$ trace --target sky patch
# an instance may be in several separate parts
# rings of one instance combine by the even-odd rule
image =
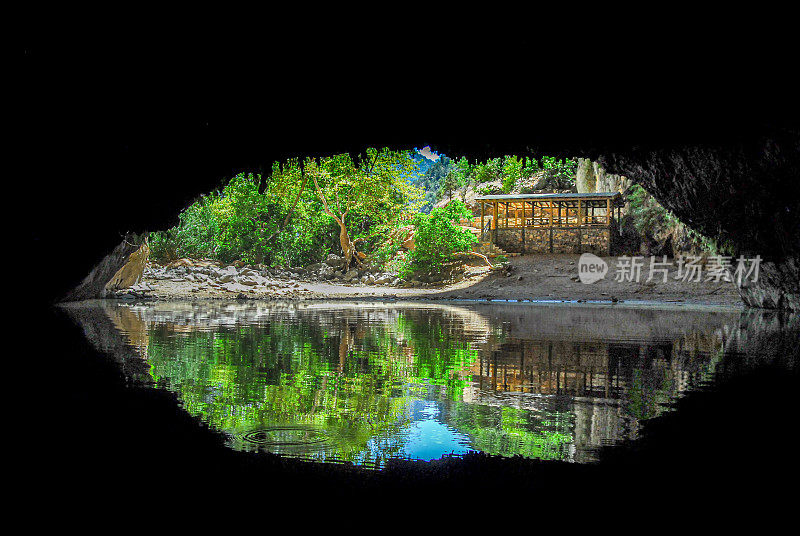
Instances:
[[[426,146],[421,149],[417,149],[418,153],[429,160],[436,162],[441,156],[432,151],[430,146]]]

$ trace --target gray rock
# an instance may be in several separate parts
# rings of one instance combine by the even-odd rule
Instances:
[[[337,268],[343,268],[345,264],[345,259],[334,254],[330,254],[324,262],[330,266]]]
[[[350,281],[358,277],[359,273],[357,269],[352,269],[346,273],[342,278],[346,281]]]
[[[221,288],[227,291],[232,292],[239,292],[250,291],[249,287],[248,287],[236,282],[230,282],[221,286]]]
[[[382,274],[375,278],[375,279],[374,283],[377,284],[382,285],[391,284],[395,278],[392,275],[388,274]]]

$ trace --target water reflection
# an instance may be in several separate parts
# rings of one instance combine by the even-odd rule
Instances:
[[[290,456],[379,466],[391,457],[429,460],[476,450],[494,454],[583,462],[595,460],[597,447],[636,438],[642,421],[658,415],[679,395],[711,381],[733,346],[741,345],[738,310],[634,309],[606,306],[310,302],[264,303],[151,303],[135,305],[96,301],[66,308],[97,347],[115,358],[134,381],[175,392],[188,412],[226,434],[233,449],[275,452]]]

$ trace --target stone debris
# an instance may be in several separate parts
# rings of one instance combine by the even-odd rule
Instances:
[[[422,276],[412,281],[406,281],[395,272],[374,268],[367,263],[351,266],[350,270],[345,270],[345,260],[337,255],[329,255],[325,260],[305,267],[271,267],[263,265],[249,265],[239,262],[227,265],[207,260],[181,259],[165,265],[148,262],[143,271],[142,283],[129,288],[116,291],[115,296],[124,299],[158,298],[159,293],[165,296],[204,292],[208,295],[223,298],[228,297],[247,296],[249,300],[258,295],[295,297],[315,291],[306,287],[303,283],[312,284],[316,282],[352,287],[377,286],[403,288],[426,287],[443,283],[441,278]],[[463,280],[464,273],[454,272],[444,277],[449,281]],[[170,283],[158,285],[162,281]]]

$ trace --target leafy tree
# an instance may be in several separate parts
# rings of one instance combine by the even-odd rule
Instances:
[[[414,237],[415,247],[409,254],[409,262],[404,270],[406,276],[416,273],[426,272],[431,273],[442,273],[445,263],[451,260],[455,254],[468,251],[477,241],[476,235],[458,225],[462,218],[468,218],[473,215],[461,200],[454,200],[444,207],[433,209],[429,215],[418,213],[413,220],[415,230]]]
[[[485,163],[478,163],[475,167],[474,172],[475,182],[478,183],[490,182],[502,179],[503,158],[495,158],[489,160]]]
[[[448,200],[453,200],[453,192],[466,186],[469,182],[469,177],[470,167],[466,158],[462,158],[458,161],[451,161],[446,175],[441,182],[439,193],[439,197],[441,200],[446,192]]]
[[[570,159],[556,159],[555,157],[543,156],[541,162],[542,169],[549,171],[557,186],[563,188],[568,188],[574,185],[577,166],[577,161]]]
[[[334,219],[340,230],[339,235],[340,244],[348,268],[354,258],[360,265],[356,249],[356,242],[351,235],[349,216],[355,215],[372,220],[372,229],[375,234],[384,231],[399,221],[403,214],[413,210],[415,201],[420,197],[418,190],[409,184],[407,178],[416,172],[416,166],[407,151],[393,151],[386,148],[381,150],[370,148],[362,158],[355,162],[348,153],[318,159],[306,159],[305,171],[310,174],[325,214]]]
[[[524,161],[516,156],[505,156],[502,167],[503,185],[503,191],[510,194],[517,182],[522,176]]]

